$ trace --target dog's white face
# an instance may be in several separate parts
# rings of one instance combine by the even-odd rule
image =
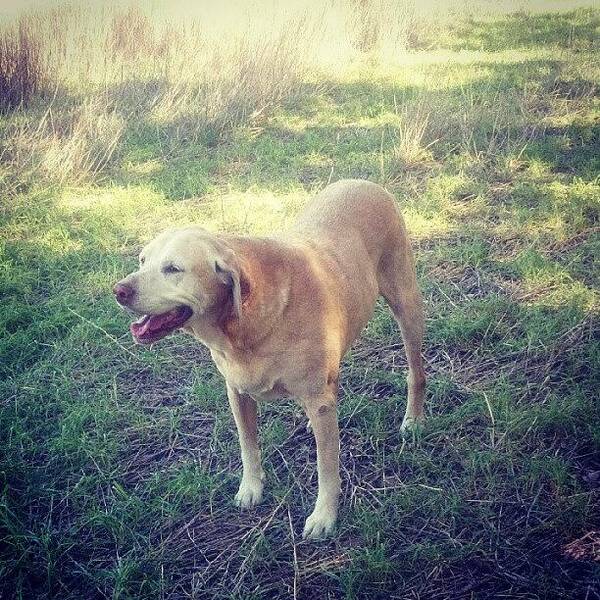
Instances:
[[[231,294],[231,277],[226,268],[226,251],[213,236],[198,226],[164,232],[144,247],[139,256],[139,269],[125,277],[114,286],[114,292],[118,303],[142,317],[129,326],[135,341],[144,344],[152,343],[174,331],[204,317],[212,309],[227,302]]]

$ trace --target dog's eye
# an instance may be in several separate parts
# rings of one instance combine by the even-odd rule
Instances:
[[[144,258],[146,257],[140,257],[139,260],[140,265],[143,265],[144,264],[146,259]]]
[[[180,273],[184,270],[173,264],[169,264],[163,267],[163,273],[166,274]]]

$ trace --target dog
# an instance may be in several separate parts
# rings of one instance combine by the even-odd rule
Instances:
[[[421,294],[417,284],[412,250],[405,226],[392,195],[378,185],[364,180],[342,180],[325,187],[303,210],[292,229],[268,239],[211,233],[196,225],[163,232],[139,253],[139,269],[115,284],[113,291],[118,303],[142,317],[129,326],[134,339],[141,344],[150,344],[179,329],[192,335],[209,349],[214,363],[225,379],[228,399],[238,431],[242,465],[241,481],[235,500],[242,509],[258,504],[263,497],[264,476],[257,436],[257,401],[285,398],[294,398],[306,412],[316,441],[317,453],[318,492],[314,509],[305,522],[303,538],[317,538],[332,533],[337,517],[341,482],[339,474],[339,434],[337,418],[337,393],[341,359],[372,316],[377,298],[383,295],[400,327],[408,363],[408,384],[407,405],[401,430],[411,429],[422,420],[426,381],[422,356],[424,320]]]

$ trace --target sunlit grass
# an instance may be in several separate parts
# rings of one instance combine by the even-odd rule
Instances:
[[[424,2],[397,21],[386,0],[366,4],[369,16],[345,0],[324,5],[310,0],[259,11],[249,2],[228,20],[230,5],[171,3],[130,12],[110,8],[101,19],[96,7],[58,11],[37,22],[54,66],[52,86],[27,108],[1,116],[0,185],[0,447],[0,595],[48,598],[294,597],[318,598],[441,597],[587,597],[599,575],[592,559],[566,559],[562,547],[597,526],[599,422],[599,212],[597,11],[543,14],[555,2],[532,2],[531,13],[507,14],[516,3],[475,3],[448,18],[447,5]],[[405,359],[397,327],[383,302],[344,362],[340,390],[343,502],[337,538],[318,546],[299,541],[302,520],[314,500],[314,446],[301,411],[290,402],[259,407],[268,487],[264,506],[242,515],[232,506],[240,457],[222,380],[202,347],[189,336],[173,335],[151,349],[134,345],[128,332],[129,316],[115,306],[112,284],[136,266],[139,248],[164,228],[196,223],[212,231],[248,235],[282,235],[313,193],[346,176],[383,183],[396,197],[414,242],[418,276],[426,304],[427,422],[421,434],[403,442],[399,434],[406,393]],[[308,5],[312,10],[299,30],[298,18]]]

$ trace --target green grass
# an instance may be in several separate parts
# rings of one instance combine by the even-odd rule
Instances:
[[[131,122],[101,178],[76,186],[23,180],[2,201],[0,255],[0,596],[22,598],[298,598],[600,598],[598,562],[566,558],[563,546],[599,526],[599,489],[590,474],[600,470],[600,345],[599,340],[600,172],[598,11],[584,11],[459,21],[432,44],[395,66],[363,63],[333,77],[307,79],[299,95],[270,110],[259,122],[189,144],[173,139],[174,124]],[[133,267],[138,247],[167,225],[197,221],[210,229],[262,234],[287,226],[313,192],[342,177],[365,177],[384,184],[396,195],[412,231],[427,312],[428,421],[422,432],[407,442],[398,434],[405,402],[405,360],[398,332],[383,304],[344,362],[340,399],[343,495],[337,536],[321,544],[301,541],[299,532],[315,498],[315,449],[300,409],[288,403],[261,405],[261,430],[268,484],[263,505],[242,515],[232,504],[240,468],[237,440],[222,381],[201,345],[177,335],[148,350],[131,343],[127,318],[111,298],[111,284]]]

